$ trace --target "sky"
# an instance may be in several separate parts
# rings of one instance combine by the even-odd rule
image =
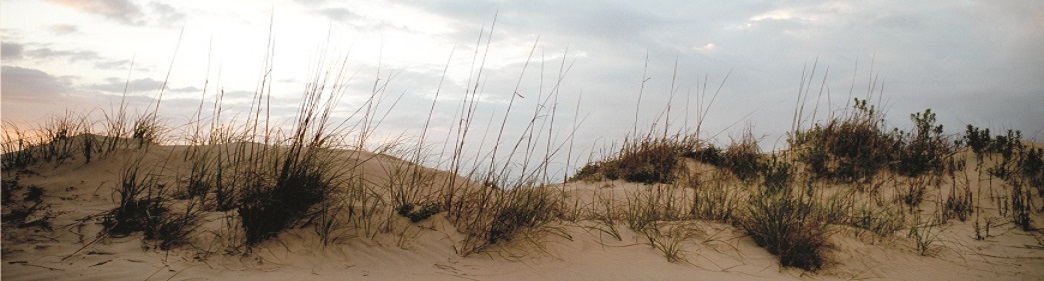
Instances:
[[[269,72],[274,118],[289,121],[312,73],[344,65],[350,75],[345,96],[337,106],[342,118],[364,103],[376,84],[385,85],[379,110],[386,112],[376,138],[383,141],[419,134],[434,100],[430,134],[445,137],[459,118],[458,106],[479,78],[476,114],[476,138],[498,131],[503,121],[505,140],[523,137],[531,120],[541,129],[551,131],[555,143],[574,143],[571,158],[589,158],[620,142],[635,131],[663,130],[666,122],[671,132],[693,132],[699,122],[701,136],[723,145],[750,128],[764,150],[782,147],[793,123],[799,90],[805,89],[803,125],[843,110],[851,97],[866,97],[869,90],[890,126],[911,129],[910,114],[931,108],[948,134],[961,134],[966,123],[997,130],[1018,129],[1027,139],[1044,140],[1044,1],[522,1],[408,0],[374,1],[280,0],[265,1],[3,0],[0,5],[2,119],[8,123],[33,124],[70,111],[99,116],[119,102],[126,88],[128,101],[140,112],[152,106],[166,80],[160,107],[165,123],[178,128],[190,121],[201,99],[212,101],[220,91],[232,121],[245,111],[264,74]],[[439,137],[430,137],[431,146],[441,146]],[[491,136],[473,142],[491,143]]]

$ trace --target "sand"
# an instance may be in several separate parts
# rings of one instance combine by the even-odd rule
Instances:
[[[987,239],[975,241],[972,221],[951,220],[939,228],[937,239],[926,256],[919,253],[904,229],[889,237],[856,236],[843,227],[831,227],[826,266],[815,272],[779,266],[779,261],[733,225],[716,222],[698,221],[664,223],[687,237],[680,242],[681,259],[670,263],[662,252],[651,246],[645,236],[629,229],[624,221],[616,222],[620,240],[603,230],[608,226],[592,220],[558,220],[467,256],[456,253],[463,236],[441,212],[415,224],[400,216],[389,216],[387,225],[371,231],[344,228],[336,240],[324,246],[312,226],[291,229],[249,251],[228,249],[234,242],[219,237],[228,234],[225,217],[234,216],[235,212],[207,212],[188,245],[165,251],[157,248],[154,241],[146,241],[140,232],[122,238],[102,235],[101,214],[115,207],[115,184],[119,171],[139,152],[129,149],[88,163],[75,157],[62,163],[38,163],[21,172],[4,171],[4,180],[17,179],[20,187],[36,186],[44,191],[39,206],[21,225],[5,220],[2,232],[2,279],[7,280],[484,280],[846,280],[859,279],[910,280],[1044,280],[1044,234],[1039,231],[1024,231],[1005,220],[996,220]],[[564,201],[586,206],[596,195],[621,194],[647,186],[616,181],[556,185]],[[156,145],[143,157],[143,166],[163,162],[166,172],[176,175],[188,168],[173,157],[186,147]],[[363,170],[373,183],[387,180],[387,166],[401,160],[358,153],[346,157],[364,160]],[[18,206],[36,203],[20,202],[4,205],[5,215]],[[21,198],[26,188],[13,193],[14,198]],[[1038,224],[1044,222],[1038,212],[1033,217]],[[443,178],[454,176],[441,172]]]

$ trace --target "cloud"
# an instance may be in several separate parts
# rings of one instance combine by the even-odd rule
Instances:
[[[401,2],[444,16],[448,20],[461,24],[459,39],[471,39],[479,26],[488,26],[497,13],[497,28],[504,28],[504,34],[536,34],[577,38],[577,40],[588,39],[605,40],[628,39],[614,42],[620,44],[638,41],[649,35],[653,28],[665,24],[669,18],[651,14],[645,9],[632,6],[627,2],[602,3],[568,2],[552,5],[537,1],[501,2],[479,1],[406,1]]]
[[[69,24],[54,24],[47,27],[49,30],[57,35],[65,35],[79,32],[78,26]]]
[[[149,9],[153,12],[153,16],[155,21],[162,25],[169,25],[172,23],[178,22],[182,20],[186,17],[186,14],[178,10],[172,6],[162,3],[157,2],[153,2],[149,4]]]
[[[20,102],[43,103],[51,103],[60,102],[62,97],[72,92],[70,84],[66,79],[58,78],[40,70],[6,65],[2,65],[2,71],[3,75],[0,78],[0,91],[5,104],[11,101]]]
[[[163,81],[161,81],[149,78],[136,79],[129,82],[118,78],[108,78],[105,83],[97,84],[88,86],[89,89],[113,93],[122,93],[125,89],[129,92],[135,92],[158,91],[163,85]]]
[[[93,84],[86,87],[87,89],[111,93],[123,93],[125,89],[130,93],[145,92],[153,92],[157,91],[164,85],[163,81],[157,80],[150,78],[133,79],[129,83],[125,80],[120,78],[111,77],[106,79],[104,83]],[[169,83],[167,86],[167,92],[174,93],[199,93],[203,89],[191,86],[174,88]]]
[[[716,50],[717,50],[718,46],[712,42],[711,42],[702,46],[694,47],[693,49],[697,51],[706,53],[707,52],[712,52]]]
[[[33,44],[28,47],[25,44],[13,42],[2,42],[2,57],[6,60],[17,60],[25,58],[36,60],[63,60],[69,62],[93,62],[95,68],[104,69],[123,69],[130,60],[116,60],[103,57],[94,51],[88,50],[76,50],[54,49],[46,46],[38,48],[32,48]],[[41,44],[34,44],[38,46]]]
[[[168,26],[181,21],[186,17],[186,14],[173,6],[162,2],[150,2],[144,6],[137,4],[130,0],[93,0],[89,1],[75,0],[49,0],[52,2],[80,11],[91,14],[98,15],[123,24],[132,25],[155,24],[162,26]],[[68,25],[56,25],[51,27],[51,31],[61,34],[68,33],[76,31],[76,27]]]
[[[141,8],[128,0],[95,0],[91,1],[73,0],[51,0],[51,1],[64,6],[92,14],[96,14],[125,24],[137,24],[141,23],[141,19],[144,15]]]
[[[187,86],[185,87],[175,88],[171,88],[170,90],[171,92],[180,93],[196,93],[201,92],[204,90],[202,89],[197,87],[191,86]]]
[[[20,44],[16,43],[2,42],[4,43],[0,43],[0,57],[6,60],[17,60],[22,58],[24,50],[24,46]]]
[[[128,60],[105,60],[101,61],[95,62],[94,66],[99,69],[116,70],[125,70],[130,61]]]
[[[97,52],[86,50],[58,50],[45,47],[36,49],[29,50],[24,53],[27,57],[38,59],[64,59],[73,62],[92,60],[99,60],[103,59]]]
[[[356,19],[361,18],[360,15],[346,8],[326,8],[318,10],[318,12],[326,16],[332,20],[339,21],[344,21]]]

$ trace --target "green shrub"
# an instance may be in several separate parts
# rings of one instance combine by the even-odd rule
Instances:
[[[1030,148],[1025,150],[1025,152],[1020,159],[1020,164],[1021,176],[1026,180],[1028,185],[1037,188],[1039,196],[1044,197],[1044,149],[1038,148]]]
[[[964,137],[964,141],[972,151],[976,154],[978,161],[982,161],[983,156],[991,151],[992,143],[991,137],[989,129],[980,129],[969,124],[966,128],[966,132]]]
[[[397,213],[402,216],[410,219],[410,221],[415,223],[424,220],[437,213],[441,211],[438,205],[433,203],[429,203],[419,204],[421,208],[417,208],[414,204],[410,203],[406,203],[397,208]]]
[[[899,133],[899,144],[902,149],[896,150],[897,158],[892,167],[892,171],[901,175],[913,177],[928,173],[941,173],[944,166],[944,157],[954,152],[948,145],[947,140],[942,136],[943,130],[943,125],[936,125],[936,115],[928,109],[921,113],[911,114],[911,119],[915,124],[915,132],[905,134]]]

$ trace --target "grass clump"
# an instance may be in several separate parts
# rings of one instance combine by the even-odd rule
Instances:
[[[331,175],[318,165],[306,161],[296,162],[289,160],[271,184],[260,179],[252,183],[251,187],[245,189],[240,200],[238,211],[244,230],[246,246],[253,246],[273,237],[307,214],[310,208],[328,197],[332,184]],[[294,159],[296,155],[292,154],[286,159]]]
[[[920,255],[925,256],[931,254],[932,246],[938,239],[939,233],[938,224],[930,219],[925,223],[919,216],[915,216],[908,233],[907,237],[914,240],[916,249]]]
[[[140,231],[153,232],[160,223],[163,216],[168,210],[166,203],[166,187],[157,180],[156,175],[143,172],[140,167],[141,163],[140,159],[121,170],[119,177],[120,179],[116,192],[118,196],[117,207],[105,214],[103,224],[107,233],[116,236],[126,236],[134,232]]]
[[[22,169],[36,162],[39,156],[31,147],[35,145],[27,133],[21,130],[13,124],[4,122],[3,131],[3,141],[0,147],[2,154],[0,154],[0,167],[3,171],[7,171],[15,169]]]
[[[533,227],[550,221],[558,211],[558,201],[553,198],[550,190],[524,188],[511,191],[496,210],[491,223],[486,232],[486,238],[490,244],[503,240],[509,240],[523,228]]]
[[[685,261],[684,248],[682,243],[686,240],[692,238],[692,236],[685,227],[679,226],[672,226],[666,231],[661,231],[659,227],[653,227],[643,232],[652,247],[662,253],[668,262],[675,263],[673,262]]]
[[[533,187],[515,187],[509,190],[491,189],[478,190],[461,200],[461,206],[456,206],[450,210],[449,216],[455,219],[455,223],[466,235],[458,252],[465,255],[478,252],[499,242],[510,241],[525,230],[536,228],[545,224],[560,216],[561,212],[561,202],[554,195],[553,191],[542,186]]]
[[[169,250],[187,243],[192,234],[198,227],[200,220],[200,213],[198,207],[199,203],[194,200],[190,200],[184,211],[176,214],[172,212],[168,212],[160,218],[157,226],[146,231],[146,238],[149,239],[159,240],[159,248],[162,250]]]
[[[682,219],[685,213],[683,208],[684,198],[680,194],[679,189],[672,186],[659,185],[652,186],[647,189],[637,190],[627,195],[627,206],[625,215],[629,226],[633,231],[643,232],[651,228],[655,228],[658,221],[669,221]]]
[[[692,184],[693,189],[691,201],[691,209],[690,213],[694,218],[725,222],[732,222],[737,216],[741,209],[742,197],[741,192],[738,187],[725,183],[724,176],[720,176],[711,181],[714,184]]]
[[[773,254],[779,257],[781,265],[814,271],[822,267],[824,260],[823,251],[827,246],[827,240],[826,224],[815,215],[813,203],[803,198],[795,197],[787,190],[773,193],[765,189],[751,197],[746,212],[738,222],[739,226],[746,231],[755,242]]]

